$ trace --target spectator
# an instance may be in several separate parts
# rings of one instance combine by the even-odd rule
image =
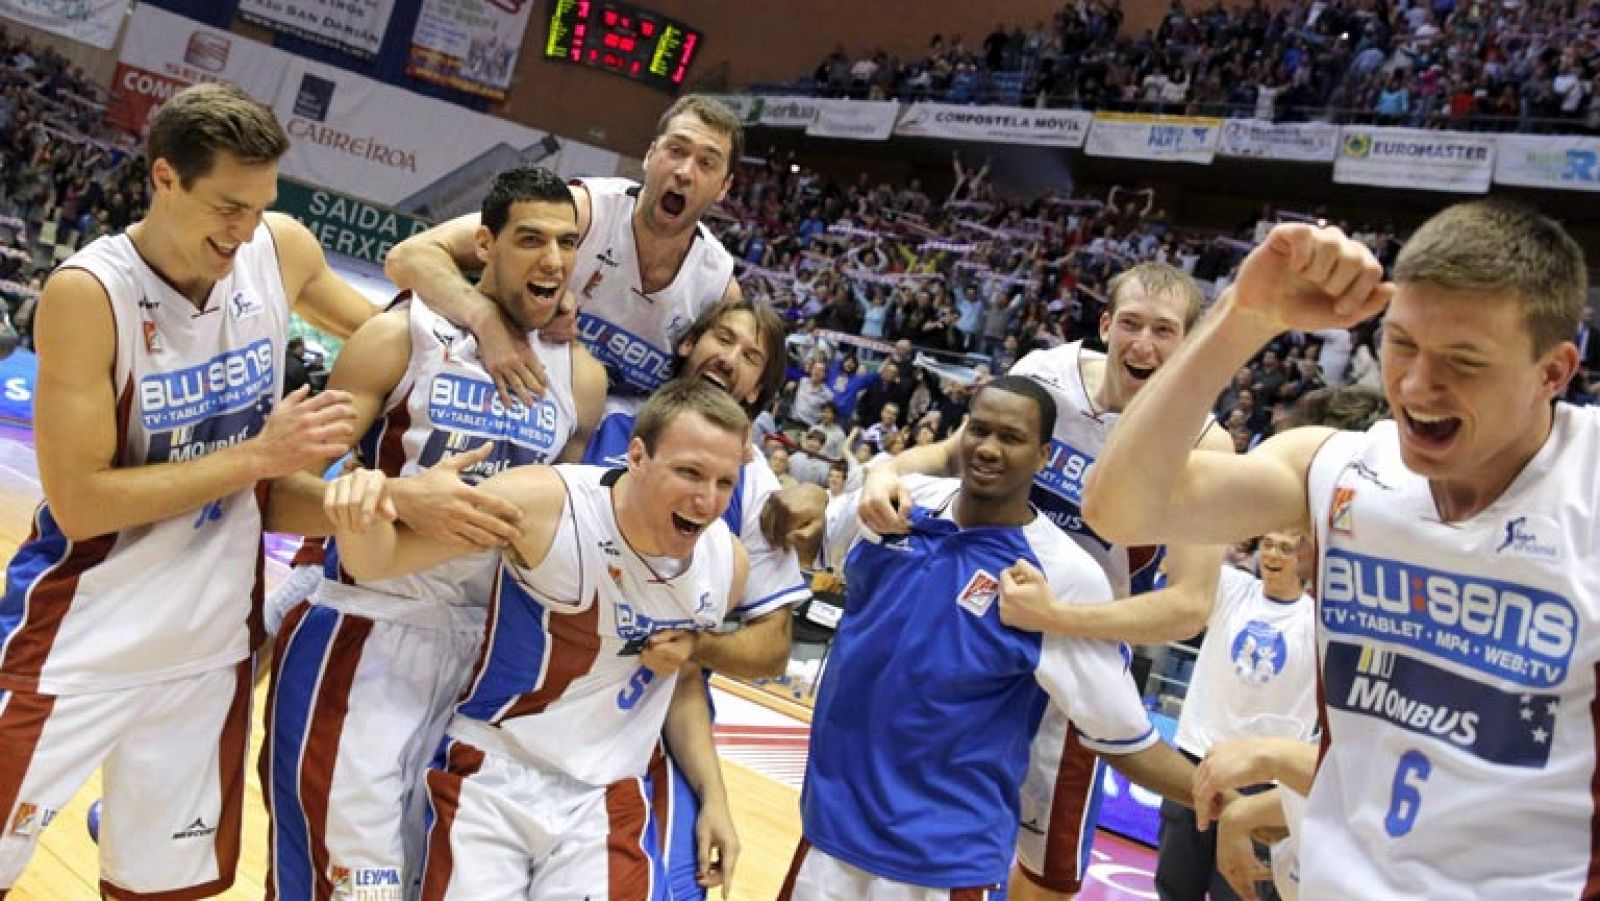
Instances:
[[[797,482],[814,484],[826,488],[827,474],[834,461],[825,457],[823,450],[825,438],[820,430],[812,429],[801,438],[801,449],[790,454],[788,461],[788,470]]]
[[[834,399],[827,378],[827,364],[821,360],[814,358],[808,367],[808,376],[799,383],[790,412],[791,419],[806,426],[814,426],[820,423],[822,407],[832,404]]]

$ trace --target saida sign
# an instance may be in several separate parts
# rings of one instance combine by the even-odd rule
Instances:
[[[289,179],[279,178],[277,210],[295,217],[314,234],[324,249],[381,265],[392,247],[404,239],[427,229],[431,224],[422,219],[369,203],[341,193],[314,187]]]

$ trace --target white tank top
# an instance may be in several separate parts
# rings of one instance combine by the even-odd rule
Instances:
[[[516,401],[508,408],[501,403],[492,380],[478,357],[475,338],[429,308],[414,294],[405,302],[410,314],[411,353],[407,370],[386,399],[383,413],[360,443],[361,459],[393,476],[412,476],[453,455],[493,442],[496,448],[488,459],[463,471],[463,480],[474,485],[511,466],[553,463],[576,427],[570,345],[544,342],[531,332],[526,338],[544,366],[549,380],[543,398],[531,409]],[[444,562],[428,570],[399,578],[352,584],[347,576],[323,582],[316,595],[317,602],[370,617],[444,628],[475,628],[481,625],[481,610],[487,605],[496,561],[491,551]],[[465,618],[451,608],[476,608]]]
[[[1082,348],[1081,340],[1050,349],[1032,351],[1015,364],[1008,374],[1029,377],[1047,390],[1058,407],[1048,464],[1035,476],[1031,499],[1035,506],[1090,553],[1105,571],[1116,598],[1150,589],[1159,564],[1160,547],[1127,548],[1109,543],[1096,534],[1081,516],[1083,485],[1090,467],[1094,463],[1120,414],[1096,410],[1081,376],[1081,367],[1085,359],[1103,359],[1103,355]]]
[[[103,691],[173,679],[231,665],[246,657],[260,637],[262,515],[257,490],[252,486],[173,518],[82,541],[70,541],[58,529],[47,502],[35,514],[33,533],[10,563],[5,596],[0,602],[0,688],[58,694]],[[90,272],[105,287],[116,323],[116,357],[112,377],[117,399],[118,455],[113,465],[123,468],[195,459],[257,435],[281,392],[288,305],[271,231],[263,223],[239,250],[230,273],[216,282],[200,312],[144,262],[126,235],[103,236],[62,264]]]
[[[722,297],[733,274],[733,259],[702,222],[696,224],[693,242],[672,283],[651,295],[643,292],[632,219],[641,186],[631,180],[616,178],[579,179],[591,199],[591,217],[588,231],[579,247],[571,284],[578,293],[578,335],[585,345],[608,371],[608,408],[634,413],[646,397],[673,375],[675,346],[696,318]]]
[[[503,561],[490,610],[486,646],[449,731],[460,739],[538,767],[555,769],[598,787],[643,772],[659,739],[677,676],[656,678],[641,665],[637,656],[649,635],[663,629],[712,629],[723,620],[732,586],[735,541],[720,518],[699,537],[690,565],[674,577],[662,579],[624,540],[613,511],[611,484],[623,471],[565,464],[555,467],[568,488],[562,523],[546,560],[531,570]]]
[[[1301,859],[1301,895],[1308,898],[1488,897],[1569,898],[1592,895],[1596,858],[1596,671],[1600,661],[1600,543],[1595,532],[1600,519],[1600,410],[1557,404],[1552,435],[1501,496],[1470,520],[1441,524],[1427,481],[1401,462],[1395,422],[1381,422],[1366,433],[1338,433],[1321,448],[1309,470],[1308,493],[1321,556],[1320,604],[1321,692],[1328,744],[1309,802]]]

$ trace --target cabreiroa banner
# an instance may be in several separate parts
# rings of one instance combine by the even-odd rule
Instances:
[[[495,100],[506,99],[534,0],[423,0],[411,42],[408,70],[410,76]]]
[[[286,177],[329,188],[414,216],[441,220],[477,208],[490,182],[501,170],[520,165],[542,165],[565,177],[614,174],[618,161],[618,154],[409,92],[303,58],[286,57],[284,82],[274,107],[290,138],[290,150],[279,167]]]

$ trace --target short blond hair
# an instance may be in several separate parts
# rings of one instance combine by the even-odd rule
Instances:
[[[1148,295],[1172,294],[1186,301],[1182,324],[1186,335],[1200,317],[1203,306],[1203,294],[1195,280],[1181,269],[1165,263],[1151,261],[1140,263],[1120,273],[1111,279],[1107,286],[1107,316],[1114,317],[1119,304],[1119,296],[1123,288],[1134,281],[1142,286]]]
[[[720,430],[745,436],[749,428],[749,419],[744,410],[727,391],[697,377],[679,377],[668,382],[651,395],[639,411],[632,435],[642,441],[648,454],[654,454],[661,435],[670,423],[687,413],[696,413]]]
[[[1395,282],[1424,284],[1462,293],[1511,293],[1517,298],[1536,356],[1575,336],[1585,306],[1588,284],[1583,251],[1560,224],[1526,207],[1498,200],[1482,200],[1451,206],[1426,221],[1403,246],[1394,267]]]

